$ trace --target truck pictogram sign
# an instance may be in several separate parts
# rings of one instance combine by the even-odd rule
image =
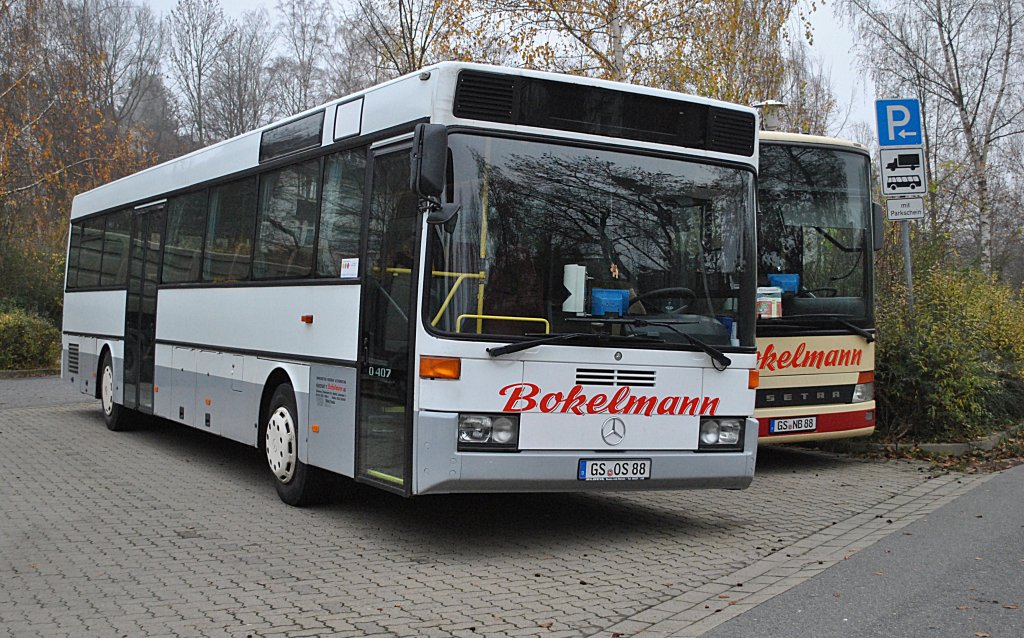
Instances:
[[[927,189],[922,149],[918,148],[889,149],[883,148],[879,151],[881,187],[885,197],[921,196]]]

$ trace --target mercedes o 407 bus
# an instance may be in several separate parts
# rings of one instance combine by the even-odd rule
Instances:
[[[107,426],[118,431],[145,413],[261,448],[282,500],[298,506],[321,495],[326,471],[406,496],[432,493],[746,487],[752,479],[756,454],[754,305],[756,259],[754,233],[757,121],[753,110],[716,101],[591,79],[468,64],[441,63],[78,195],[73,202],[63,326],[63,376],[83,392],[100,398]]]

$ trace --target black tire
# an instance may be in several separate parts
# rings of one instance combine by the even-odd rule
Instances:
[[[261,419],[261,445],[265,453],[269,469],[274,478],[275,486],[281,500],[292,506],[302,506],[315,503],[320,498],[322,478],[318,469],[310,467],[298,459],[298,442],[300,434],[298,423],[298,414],[292,386],[286,382],[276,387],[265,412]]]
[[[112,360],[109,351],[105,351],[100,362],[97,388],[106,426],[110,431],[125,431],[131,428],[130,417],[131,411],[114,401],[113,390],[114,379],[113,374]]]

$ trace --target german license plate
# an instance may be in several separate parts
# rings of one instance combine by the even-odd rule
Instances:
[[[650,478],[652,459],[580,459],[578,466],[578,480],[589,481],[618,480],[646,480]]]
[[[771,419],[768,430],[772,433],[800,432],[805,431],[816,431],[816,417],[812,416],[810,417],[805,417],[782,419]]]

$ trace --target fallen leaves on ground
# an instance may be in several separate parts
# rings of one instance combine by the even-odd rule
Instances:
[[[927,461],[935,471],[952,471],[970,474],[995,472],[1007,469],[1024,463],[1024,424],[1014,430],[1007,432],[998,444],[990,450],[975,449],[960,455],[951,455],[928,452],[912,443],[901,442],[895,447],[880,448],[870,442],[861,442],[853,440],[848,442],[836,442],[836,451],[843,451],[860,457]]]

